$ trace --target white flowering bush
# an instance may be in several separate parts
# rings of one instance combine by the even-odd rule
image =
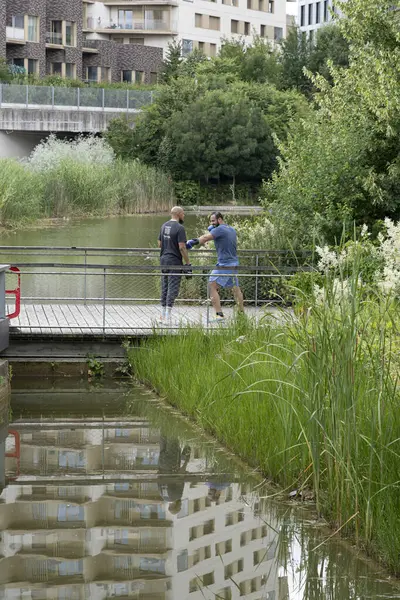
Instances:
[[[73,140],[67,139],[63,140],[59,139],[54,135],[50,135],[47,139],[42,141],[33,151],[28,159],[27,163],[33,170],[42,172],[52,170],[56,168],[64,161],[70,161],[84,165],[90,164],[107,166],[112,164],[115,159],[115,155],[113,150],[103,138],[91,136],[80,136]]]
[[[394,293],[397,297],[400,293],[400,222],[396,224],[389,219],[385,219],[386,237],[380,234],[378,238],[380,245],[379,250],[383,265],[383,268],[377,279],[379,288],[386,294],[390,294]]]

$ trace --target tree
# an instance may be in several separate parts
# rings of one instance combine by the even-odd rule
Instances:
[[[206,182],[212,179],[252,180],[270,176],[275,165],[275,150],[269,126],[260,108],[253,102],[231,91],[227,93],[219,90],[208,91],[203,97],[184,109],[173,114],[166,128],[166,133],[160,148],[160,162],[163,167],[179,177],[185,177]]]
[[[287,143],[281,145],[280,170],[266,186],[265,203],[276,219],[285,224],[293,234],[301,234],[306,241],[315,233],[332,241],[347,221],[350,229],[353,221],[371,223],[386,216],[396,219],[400,217],[400,77],[400,45],[398,40],[399,20],[398,12],[393,10],[392,0],[349,0],[340,6],[346,16],[338,22],[343,35],[349,44],[349,67],[345,69],[331,67],[332,86],[320,74],[313,78],[313,83],[318,89],[318,111],[293,128]]]
[[[166,56],[162,63],[160,71],[160,81],[163,83],[169,83],[173,79],[179,77],[180,67],[183,59],[182,56],[182,47],[180,42],[173,41],[173,42],[168,44]]]
[[[310,80],[304,73],[304,68],[308,67],[311,53],[311,42],[307,36],[297,28],[291,28],[286,39],[282,40],[281,45],[281,64],[282,68],[281,75],[281,88],[288,89],[294,88],[303,93],[309,95],[311,91],[312,87]]]

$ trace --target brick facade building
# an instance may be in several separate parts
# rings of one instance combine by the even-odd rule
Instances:
[[[140,83],[149,83],[155,81],[163,56],[162,49],[133,43],[122,45],[110,40],[85,40],[83,32],[83,0],[0,0],[0,54],[8,63],[25,69],[27,73],[43,76],[52,74],[64,77],[84,79],[94,82],[113,82],[130,81]]]

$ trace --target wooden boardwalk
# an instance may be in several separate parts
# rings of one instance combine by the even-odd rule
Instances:
[[[212,322],[214,314],[213,309],[209,309],[210,322],[207,322],[207,306],[177,305],[173,310],[173,317],[170,325],[166,326],[159,323],[160,311],[160,305],[144,304],[129,305],[123,304],[107,304],[104,312],[102,304],[74,304],[70,303],[56,304],[29,304],[23,303],[21,307],[20,315],[10,321],[10,334],[14,336],[22,335],[63,336],[73,337],[80,336],[104,336],[108,338],[130,336],[148,336],[156,331],[171,332],[178,332],[181,328],[191,325],[196,325],[213,328],[219,328],[221,324]],[[265,309],[261,308],[250,307],[245,311],[248,315],[258,319],[265,315]],[[233,307],[224,308],[227,324],[233,315]],[[268,312],[275,310],[269,307]]]

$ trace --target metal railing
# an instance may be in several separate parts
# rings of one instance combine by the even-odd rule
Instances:
[[[130,31],[134,32],[141,31],[175,31],[177,27],[177,23],[175,21],[154,19],[147,19],[122,22],[115,22],[111,20],[96,19],[92,17],[88,17],[85,25],[87,29],[100,30],[111,30],[116,32],[121,31]]]
[[[153,101],[153,94],[152,90],[110,89],[93,87],[75,88],[44,86],[5,84],[0,84],[0,108],[28,108],[76,110],[136,112]]]
[[[23,247],[1,246],[0,253],[2,262],[9,261],[20,268],[22,280],[22,293],[21,300],[22,312],[31,310],[32,322],[19,324],[19,328],[51,330],[62,328],[67,334],[75,331],[119,335],[131,335],[148,331],[157,327],[160,314],[160,283],[162,272],[159,262],[158,249],[123,248],[49,247]],[[295,256],[291,251],[266,251],[251,250],[239,252],[241,266],[235,268],[233,276],[237,276],[245,298],[245,303],[251,313],[257,313],[260,307],[281,302],[280,291],[283,281],[297,272],[311,270],[310,255],[304,252]],[[173,272],[164,274],[168,277],[176,277],[177,272],[181,272],[180,293],[176,303],[174,321],[166,325],[174,330],[182,325],[198,324],[207,327],[213,326],[208,281],[210,273],[215,266],[215,256],[213,251],[201,250],[191,252],[193,275],[188,279],[185,267],[173,267]],[[232,297],[230,292],[222,291],[221,296],[222,303],[231,312]],[[233,277],[230,269],[224,277]]]

